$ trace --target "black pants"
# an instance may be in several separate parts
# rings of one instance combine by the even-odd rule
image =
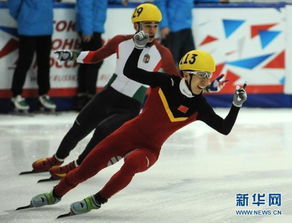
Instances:
[[[177,32],[170,32],[166,39],[162,41],[162,44],[168,48],[169,48],[171,52],[176,63],[177,64],[178,64],[180,60],[188,51],[196,49],[195,48],[194,40],[193,36],[192,31],[191,29],[185,29]]]
[[[83,93],[91,95],[95,95],[96,93],[96,85],[98,74],[98,72],[102,64],[102,62],[100,62],[96,64],[80,64],[78,71],[77,77],[78,79],[78,93]],[[84,51],[93,51],[99,49],[102,45],[101,33],[94,33],[92,39],[88,42],[81,41],[81,50]]]
[[[86,136],[94,129],[95,129],[94,133],[91,139],[87,145],[85,149],[79,157],[76,163],[80,164],[86,156],[100,141],[120,127],[123,123],[135,117],[139,114],[141,104],[136,100],[122,94],[110,87],[106,87],[103,91],[95,95],[91,100],[81,111],[77,117],[72,127],[67,133],[63,139],[56,153],[56,157],[63,159],[67,157],[77,144],[81,140]]]
[[[45,36],[27,36],[19,35],[19,56],[16,67],[13,77],[11,90],[12,90],[13,97],[22,93],[25,80],[27,72],[29,69],[33,59],[35,51],[37,58],[37,80],[39,95],[47,94],[50,88],[50,81],[49,77],[50,69],[50,63],[51,41],[51,35]]]

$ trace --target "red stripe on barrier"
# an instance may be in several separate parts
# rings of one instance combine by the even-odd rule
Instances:
[[[248,85],[248,83],[247,82],[246,92],[252,94],[283,94],[284,92],[284,85]],[[217,94],[233,94],[235,90],[235,86],[233,87],[234,86],[230,87],[230,86],[227,88],[223,87],[223,88],[219,93],[215,93]],[[214,94],[214,93],[207,93],[210,94]]]
[[[49,95],[52,97],[73,97],[77,95],[77,88],[56,88],[50,90]],[[38,95],[38,90],[36,89],[24,89],[22,95],[25,97],[37,97]],[[2,89],[4,90],[0,90],[0,98],[11,98],[12,96],[12,94],[10,90],[8,89]],[[98,93],[99,92],[104,88],[100,87],[99,87],[96,89]]]

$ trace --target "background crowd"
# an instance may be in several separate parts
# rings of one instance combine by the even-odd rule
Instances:
[[[12,80],[11,89],[11,101],[15,109],[19,111],[31,111],[30,105],[22,95],[23,88],[26,76],[33,60],[34,54],[36,54],[37,62],[37,78],[39,107],[44,109],[53,110],[57,109],[54,99],[50,99],[50,59],[53,28],[53,11],[54,3],[59,2],[71,2],[76,4],[76,19],[77,29],[80,39],[80,51],[93,51],[99,49],[103,44],[102,35],[105,31],[104,26],[106,19],[107,9],[110,5],[119,4],[126,7],[130,4],[141,3],[147,1],[139,0],[51,0],[47,1],[29,0],[7,0],[7,4],[10,13],[17,23],[19,42],[18,58]],[[244,2],[262,2],[267,3],[280,1],[272,0],[264,1],[256,0],[252,1],[248,0],[183,0],[179,1],[175,0],[154,0],[146,2],[152,2],[157,5],[160,9],[163,15],[163,19],[160,25],[160,31],[158,37],[162,44],[169,48],[176,62],[188,51],[196,48],[193,35],[192,25],[193,21],[192,10],[197,3],[221,3]],[[77,92],[74,109],[80,111],[95,94],[99,70],[102,65],[102,61],[97,64],[80,64],[77,73]]]

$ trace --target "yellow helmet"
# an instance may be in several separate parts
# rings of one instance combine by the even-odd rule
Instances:
[[[181,59],[179,64],[179,68],[180,70],[199,71],[214,72],[216,69],[216,65],[212,55],[205,51],[201,50],[194,50],[187,52]]]
[[[149,3],[144,3],[137,6],[134,11],[131,18],[132,23],[138,22],[149,21],[159,22],[162,20],[162,16],[161,12],[158,7],[153,4]]]

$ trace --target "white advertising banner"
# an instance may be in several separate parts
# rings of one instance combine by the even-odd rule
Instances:
[[[292,24],[292,11],[291,6],[287,6],[287,12],[282,8],[200,8],[194,9],[194,19],[193,30],[197,48],[207,50],[213,54],[218,65],[216,73],[223,73],[227,74],[228,83],[221,93],[232,93],[236,84],[248,83],[250,93],[277,93],[292,93],[292,82],[291,78],[292,68],[288,61],[291,56],[291,41],[287,36],[292,32],[286,24]],[[58,62],[52,51],[63,49],[78,49],[79,41],[75,28],[75,11],[73,7],[68,8],[55,8],[54,13],[54,30],[51,60],[51,86],[55,96],[73,96],[76,91],[77,82],[76,77],[78,65],[71,62]],[[16,24],[6,8],[0,8],[0,91],[9,91],[17,56],[17,45]],[[105,41],[117,34],[128,34],[135,33],[130,18],[132,8],[108,8],[105,28],[106,32],[102,35]],[[97,87],[104,86],[114,71],[115,65],[115,54],[105,60],[99,72]],[[25,81],[24,89],[36,89],[36,67],[34,61]]]
[[[292,94],[292,65],[291,61],[292,55],[292,32],[291,28],[292,20],[292,5],[287,5],[286,8],[286,25],[285,29],[287,33],[286,36],[286,52],[287,50],[286,59],[286,75],[284,92],[288,94]]]
[[[248,83],[250,93],[282,93],[285,76],[285,65],[284,61],[286,50],[286,26],[284,8],[279,10],[274,8],[221,8],[213,9],[202,8],[196,10],[195,17],[195,23],[193,27],[197,47],[211,52],[214,56],[218,65],[217,68],[217,73],[223,73],[227,74],[228,83],[221,93],[232,93],[234,90],[234,85],[239,84]]]

